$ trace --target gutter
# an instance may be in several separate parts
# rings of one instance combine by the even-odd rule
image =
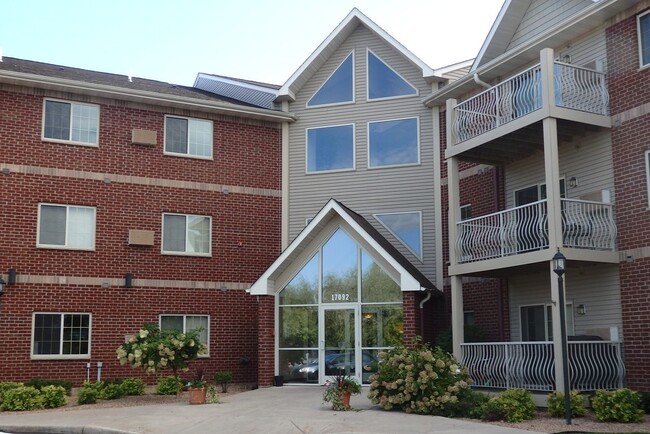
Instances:
[[[211,101],[147,91],[127,89],[115,86],[103,85],[45,76],[0,70],[0,82],[7,82],[11,84],[22,85],[40,86],[50,89],[72,90],[104,96],[141,102],[145,101],[160,105],[189,107],[204,111],[215,111],[229,115],[246,117],[275,122],[292,122],[296,120],[296,116],[292,113],[270,110],[261,108],[238,106],[230,103]]]

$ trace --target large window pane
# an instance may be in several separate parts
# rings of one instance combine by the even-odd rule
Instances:
[[[280,307],[279,312],[280,329],[279,338],[279,346],[283,348],[300,348],[317,347],[318,343],[318,307]]]
[[[307,172],[350,169],[354,168],[354,129],[353,125],[344,125],[328,127],[307,129]]]
[[[323,303],[330,303],[353,302],[357,301],[357,272],[358,264],[357,255],[358,249],[356,244],[343,230],[339,229],[332,236],[323,247],[323,291],[322,299]]]
[[[374,302],[402,302],[402,296],[400,286],[364,251],[362,251],[362,262],[361,266],[362,271],[361,282],[361,301],[365,303]]]
[[[367,62],[368,72],[368,95],[369,99],[387,98],[400,96],[417,95],[417,89],[409,83],[374,54],[368,50]]]
[[[284,377],[284,381],[288,383],[317,383],[319,374],[318,353],[318,349],[284,350],[279,350],[279,368],[280,374]]]
[[[89,345],[90,341],[90,314],[66,314],[56,313],[54,314],[34,314],[33,323],[33,331],[32,356],[88,356],[90,349]]]
[[[318,254],[316,254],[287,285],[279,294],[279,305],[312,304],[316,304],[318,301]]]
[[[307,107],[348,102],[353,102],[353,53],[351,53],[339,66],[329,78],[324,83],[308,102]]]
[[[200,157],[212,157],[213,133],[213,125],[211,121],[198,119],[185,118],[181,118],[170,116],[165,116],[165,152],[195,156]]]
[[[408,164],[414,164],[419,162],[418,128],[418,118],[405,119],[376,122],[372,122],[368,124],[369,138],[369,166],[373,167]]]
[[[381,348],[397,346],[403,344],[403,313],[402,304],[397,305],[366,305],[362,306],[362,347],[377,347]]]
[[[421,216],[420,212],[407,212],[403,213],[396,213],[376,214],[375,217],[414,254],[419,258],[422,258],[421,237]]]

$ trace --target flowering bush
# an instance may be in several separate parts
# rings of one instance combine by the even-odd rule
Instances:
[[[444,415],[450,415],[454,413],[460,395],[470,390],[469,385],[470,380],[466,370],[461,370],[453,357],[439,348],[431,349],[427,344],[423,345],[416,340],[414,350],[403,347],[397,347],[386,352],[379,352],[378,372],[370,377],[371,384],[368,396],[371,401],[387,410],[396,408],[409,413]]]
[[[117,357],[122,365],[126,364],[144,369],[148,373],[154,373],[167,368],[171,369],[174,377],[178,378],[178,371],[188,371],[188,362],[195,359],[206,351],[206,346],[201,343],[199,337],[200,330],[194,330],[184,333],[177,331],[161,331],[158,325],[154,323],[144,325],[135,336],[131,337],[128,341],[116,349]]]
[[[332,380],[327,380],[325,384],[326,389],[323,394],[323,401],[331,403],[334,410],[343,411],[350,409],[349,403],[345,403],[343,400],[343,394],[359,394],[361,390],[359,383],[352,377],[343,373],[340,373],[332,377]]]

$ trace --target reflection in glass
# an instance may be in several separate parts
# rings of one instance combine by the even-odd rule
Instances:
[[[285,383],[318,383],[318,349],[303,349],[301,350],[279,350],[279,372],[284,378]]]
[[[414,87],[386,64],[378,57],[368,50],[367,62],[368,66],[368,93],[369,99],[386,98],[399,96],[416,95],[418,91]]]
[[[397,305],[370,305],[362,306],[362,347],[378,347],[382,348],[403,345],[403,315],[402,304]]]
[[[351,52],[306,104],[309,107],[320,105],[350,102],[353,100],[353,54]]]
[[[396,213],[376,214],[375,217],[414,254],[421,259],[422,248],[421,250],[421,216],[420,212],[405,212],[403,213]]]
[[[368,127],[369,141],[369,163],[370,167],[374,167],[390,165],[411,164],[419,163],[418,146],[418,122],[417,118],[411,118],[409,119],[404,119],[369,123]]]
[[[338,229],[323,247],[323,303],[356,302],[358,299],[357,292],[357,255],[358,249],[356,244],[343,230]]]
[[[280,329],[279,336],[279,346],[282,348],[297,348],[316,347],[318,338],[318,307],[280,307],[279,312]]]
[[[355,373],[355,309],[338,309],[336,310],[325,310],[324,314],[326,355],[325,360],[325,375],[345,374],[350,375]]]
[[[399,286],[366,252],[362,250],[362,262],[361,266],[362,271],[361,284],[361,301],[365,303],[372,302],[402,302],[402,294]]]
[[[354,165],[354,129],[353,125],[341,125],[337,126],[318,128],[312,128],[307,130],[307,172],[313,172],[333,170],[352,169]]]
[[[318,252],[307,263],[300,271],[285,287],[280,293],[279,304],[284,305],[309,304],[316,304],[318,300]]]

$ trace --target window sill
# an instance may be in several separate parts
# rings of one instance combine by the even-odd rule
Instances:
[[[197,257],[201,257],[208,258],[213,257],[211,253],[202,254],[204,253],[181,252],[160,251],[162,255],[171,256],[180,256]]]
[[[93,252],[96,251],[95,247],[87,248],[68,247],[64,246],[52,245],[43,245],[37,244],[36,247],[40,249],[53,250],[77,251]]]
[[[91,358],[90,354],[80,355],[36,355],[32,354],[30,357],[31,360],[87,360]]]
[[[167,156],[174,157],[178,157],[182,158],[199,160],[210,161],[214,161],[214,158],[211,156],[199,156],[188,154],[173,153],[173,152],[164,151],[163,154]]]
[[[41,140],[46,143],[64,144],[69,145],[79,146],[91,148],[99,148],[99,144],[97,143],[91,143],[81,142],[66,140],[57,139],[42,137]]]

